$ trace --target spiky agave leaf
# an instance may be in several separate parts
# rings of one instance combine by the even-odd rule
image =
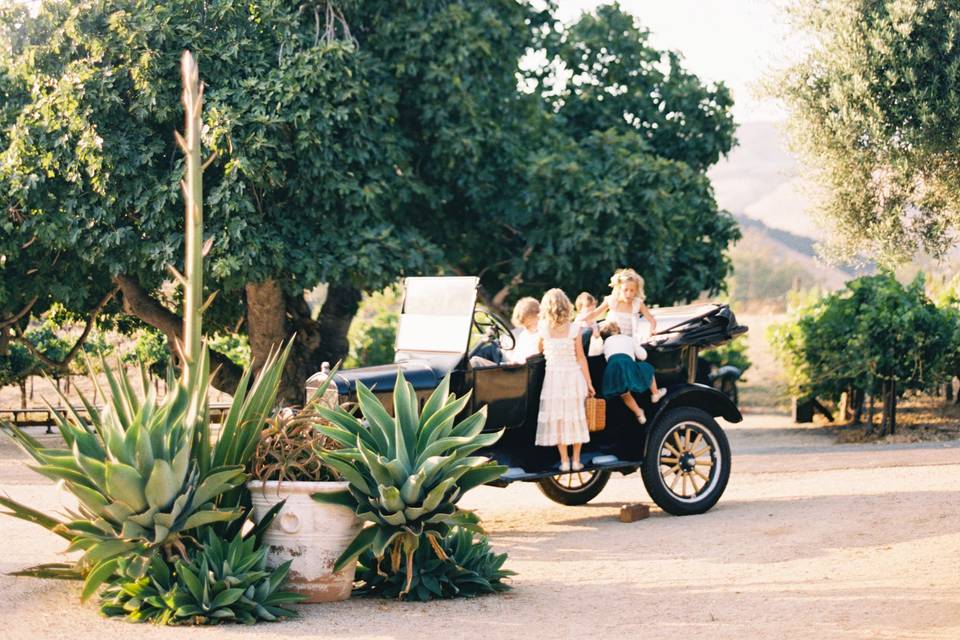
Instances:
[[[467,405],[468,397],[457,398],[449,393],[449,379],[445,378],[419,411],[413,387],[398,373],[394,393],[395,415],[391,416],[369,388],[357,382],[358,405],[366,422],[361,421],[343,409],[319,409],[318,413],[329,423],[316,428],[340,445],[340,449],[321,451],[322,458],[351,484],[347,491],[314,495],[315,500],[352,507],[359,518],[370,523],[338,558],[335,569],[340,570],[359,555],[368,551],[381,559],[391,546],[403,549],[408,561],[412,563],[415,550],[421,546],[422,535],[440,539],[455,525],[479,531],[478,521],[472,514],[459,510],[456,504],[465,491],[499,477],[507,468],[493,464],[486,458],[471,454],[496,442],[503,432],[482,433],[486,417],[485,408],[456,423],[456,417]]]
[[[160,555],[154,556],[145,568],[131,565],[127,560],[119,561],[115,576],[102,594],[100,609],[106,616],[121,616],[134,623],[147,621],[162,624],[218,624],[224,622],[253,623],[259,621],[273,621],[296,616],[289,605],[301,601],[303,596],[282,590],[290,567],[288,562],[272,570],[266,566],[267,549],[255,531],[224,541],[208,528],[202,538],[203,546],[193,550],[188,560],[169,561]],[[272,514],[263,519],[269,524]]]
[[[446,536],[437,542],[439,549],[431,545],[422,545],[413,553],[412,572],[407,590],[408,576],[405,569],[396,571],[391,558],[378,557],[369,549],[360,555],[356,575],[359,585],[355,592],[359,595],[384,597],[393,599],[404,596],[408,599],[421,601],[458,597],[471,597],[504,591],[511,588],[506,579],[515,573],[502,568],[507,556],[493,552],[486,537],[463,528],[454,526]],[[407,566],[400,549],[401,556],[397,565],[401,567]]]

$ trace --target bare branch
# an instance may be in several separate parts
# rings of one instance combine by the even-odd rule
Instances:
[[[119,287],[123,295],[123,305],[124,311],[164,333],[170,345],[179,345],[182,334],[182,318],[165,307],[148,293],[134,278],[124,275],[118,275],[113,278],[114,283]],[[212,350],[210,354],[211,364],[215,367],[219,367],[217,375],[213,379],[213,386],[218,389],[227,393],[234,393],[243,369],[221,354]],[[180,347],[171,353],[177,355]]]
[[[38,296],[34,296],[18,313],[7,319],[0,320],[0,329],[3,329],[15,324],[18,322],[29,313],[38,300]]]
[[[35,345],[26,338],[20,327],[15,327],[17,341],[25,345],[33,356],[47,366],[62,370],[66,370],[73,358],[79,353],[95,323],[98,315],[106,305],[119,291],[119,287],[115,287],[102,298],[92,311],[81,334],[73,346],[64,357],[61,362],[50,358],[37,349]]]

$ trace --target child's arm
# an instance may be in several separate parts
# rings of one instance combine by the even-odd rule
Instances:
[[[595,319],[599,317],[609,309],[609,306],[606,300],[605,300],[591,312],[582,316],[582,317],[578,319],[582,322],[587,323],[594,321]]]
[[[581,368],[581,370],[586,382],[589,397],[593,397],[596,393],[591,381],[588,364],[583,349],[582,340],[578,337],[574,339],[577,361]]]
[[[650,328],[650,335],[654,335],[656,332],[656,327],[657,325],[655,317],[652,314],[647,307],[644,302],[640,302],[639,307],[640,311],[644,318],[648,321]]]

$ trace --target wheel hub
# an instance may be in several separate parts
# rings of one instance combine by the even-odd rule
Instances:
[[[681,458],[679,463],[681,468],[683,472],[691,472],[695,468],[697,463],[695,457],[689,452],[683,454]]]

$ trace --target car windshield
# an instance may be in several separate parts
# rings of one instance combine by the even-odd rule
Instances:
[[[397,358],[400,359],[411,354],[430,353],[465,353],[469,339],[477,291],[478,279],[474,277],[429,277],[425,278],[407,278],[404,285],[405,293],[403,307],[399,322],[397,338]]]

